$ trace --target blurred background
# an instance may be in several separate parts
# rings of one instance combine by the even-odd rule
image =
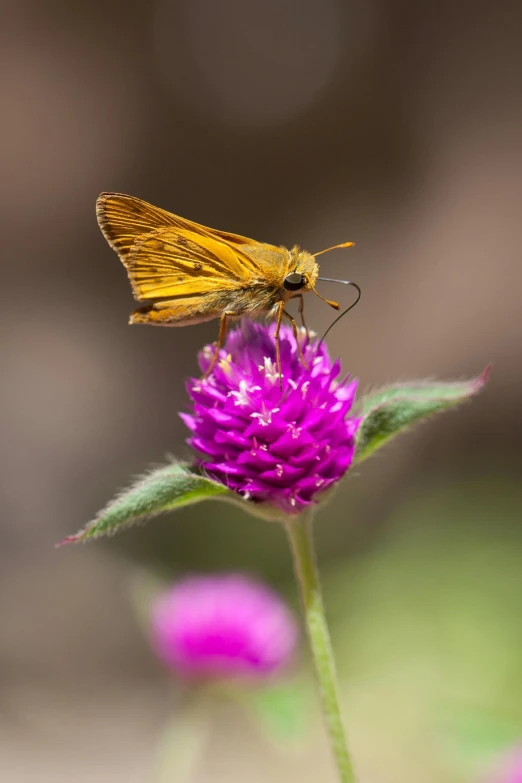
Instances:
[[[105,541],[55,551],[54,543],[83,525],[133,475],[171,454],[190,456],[178,411],[186,408],[184,378],[197,372],[196,351],[217,336],[216,322],[177,331],[127,326],[134,304],[124,270],[97,227],[93,205],[101,190],[127,192],[198,222],[276,244],[300,244],[311,252],[351,239],[356,247],[322,257],[322,274],[352,278],[364,289],[361,303],[331,332],[330,348],[361,381],[362,390],[385,382],[430,376],[449,378],[477,375],[489,361],[494,365],[490,385],[474,402],[409,434],[352,474],[317,522],[318,548],[338,656],[350,740],[362,783],[461,783],[477,779],[503,748],[522,738],[522,639],[521,346],[522,15],[519,3],[357,0],[77,0],[3,0],[0,36],[0,219],[2,243],[2,309],[0,601],[0,773],[4,781],[104,781],[134,783],[151,780],[158,734],[174,709],[165,675],[148,650],[128,593],[136,572],[146,567],[170,577],[192,571],[240,569],[265,579],[296,603],[286,543],[278,527],[244,517],[239,510],[208,502]],[[196,783],[335,780],[318,714],[310,714],[310,733],[299,753],[273,747],[253,724],[228,707],[215,722]],[[313,297],[306,302],[308,322],[319,331],[328,325],[332,311]],[[351,291],[328,289],[325,295],[350,301]]]

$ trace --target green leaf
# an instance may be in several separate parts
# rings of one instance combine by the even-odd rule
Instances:
[[[522,732],[522,726],[520,715],[501,715],[481,712],[476,709],[461,713],[457,712],[454,705],[449,704],[447,710],[446,719],[442,726],[443,733],[447,736],[447,744],[455,758],[470,764],[477,763],[477,767],[484,767],[510,749],[518,746]]]
[[[139,479],[130,487],[119,494],[84,528],[76,534],[65,538],[59,545],[86,540],[104,535],[111,535],[119,530],[132,524],[138,520],[214,497],[229,494],[229,490],[223,485],[206,477],[187,464],[178,462],[153,470]]]
[[[361,400],[362,423],[358,431],[356,461],[361,462],[399,433],[416,422],[434,413],[448,409],[464,401],[479,392],[486,382],[491,368],[487,367],[480,376],[470,380],[451,382],[440,382],[424,381],[393,385],[371,393]]]
[[[265,727],[269,734],[284,740],[294,740],[302,737],[306,726],[306,714],[305,704],[306,700],[300,688],[294,683],[280,683],[257,691],[252,700],[253,706],[258,718]]]
[[[240,688],[230,689],[227,693],[228,697],[239,703],[246,713],[250,715],[261,731],[272,744],[293,752],[303,743],[310,730],[311,717],[315,703],[315,689],[308,677],[301,675],[282,679],[250,689]]]

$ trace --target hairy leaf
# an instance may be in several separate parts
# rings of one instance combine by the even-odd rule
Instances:
[[[488,366],[479,377],[470,380],[449,382],[424,381],[393,385],[371,393],[361,400],[362,422],[358,430],[356,461],[361,462],[399,433],[416,422],[434,413],[443,411],[459,404],[479,392],[486,382],[489,374]]]
[[[145,517],[149,517],[167,511],[229,493],[225,486],[206,477],[185,463],[173,463],[151,471],[117,496],[84,528],[76,534],[65,538],[59,545],[76,542],[111,534]]]

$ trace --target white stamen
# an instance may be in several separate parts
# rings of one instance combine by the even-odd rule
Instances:
[[[262,389],[258,386],[249,387],[247,381],[243,379],[239,384],[239,391],[235,390],[229,392],[227,396],[232,396],[236,398],[234,402],[235,405],[243,406],[247,406],[251,404],[250,400],[248,396],[249,394]]]
[[[264,365],[260,365],[259,368],[260,371],[265,373],[265,378],[273,384],[279,381],[279,373],[275,362],[270,359],[270,357],[264,357]]]
[[[272,421],[272,414],[279,412],[280,408],[274,408],[270,411],[266,410],[263,402],[263,409],[261,413],[255,412],[249,415],[253,418],[257,418],[262,426],[268,426]]]

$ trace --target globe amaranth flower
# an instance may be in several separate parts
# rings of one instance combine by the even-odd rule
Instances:
[[[193,402],[193,413],[180,414],[192,433],[188,443],[204,456],[199,463],[207,475],[223,483],[246,499],[269,504],[288,514],[297,514],[311,504],[346,473],[354,457],[356,432],[361,419],[348,416],[355,397],[357,382],[346,377],[340,380],[340,362],[330,360],[326,346],[301,330],[300,338],[302,351],[308,367],[303,366],[291,328],[283,326],[280,333],[282,392],[276,363],[275,328],[244,320],[238,328],[229,333],[219,359],[208,378],[189,380],[188,390]],[[214,356],[215,346],[208,346],[199,354],[199,364],[204,373]]]
[[[496,765],[496,771],[487,779],[487,783],[522,783],[522,744],[506,753],[500,763]]]
[[[242,575],[228,574],[224,575],[190,577],[168,589],[155,600],[151,610],[151,643],[158,657],[170,668],[183,677],[194,678],[264,678],[277,672],[289,663],[295,650],[298,636],[297,627],[292,614],[283,601],[266,586]]]

